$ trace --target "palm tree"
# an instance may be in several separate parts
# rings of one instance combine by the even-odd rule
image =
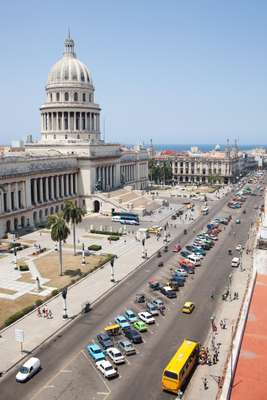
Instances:
[[[85,210],[79,207],[77,207],[75,203],[71,201],[66,201],[65,204],[63,211],[64,218],[68,224],[69,223],[71,222],[73,230],[73,243],[74,255],[76,255],[76,225],[82,222],[82,219],[86,212]]]
[[[48,226],[51,230],[51,239],[59,243],[59,252],[60,270],[59,272],[61,277],[63,274],[63,270],[62,249],[62,241],[66,240],[70,232],[62,213],[59,214],[55,214],[48,217]]]

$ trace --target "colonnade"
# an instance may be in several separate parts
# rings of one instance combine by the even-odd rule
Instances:
[[[62,174],[36,178],[31,178],[31,201],[32,205],[40,204],[60,199],[77,194],[77,173],[71,173],[67,174]]]
[[[136,171],[137,165],[135,164],[126,164],[128,165],[123,165],[120,167],[121,177],[123,176],[124,181],[125,183],[133,181],[137,178],[137,174]]]
[[[48,131],[80,131],[84,130],[90,132],[99,132],[100,128],[100,116],[98,113],[90,112],[82,112],[64,111],[62,112],[43,112],[41,115],[41,127],[43,132]]]
[[[116,174],[115,170],[116,166],[114,165],[105,165],[107,166],[100,167],[96,167],[96,180],[97,184],[100,181],[102,185],[102,190],[109,190],[115,187],[116,187]]]
[[[0,192],[0,213],[16,211],[17,210],[25,208],[26,204],[26,182],[24,181],[15,181],[17,182],[13,182],[7,183],[2,185]]]

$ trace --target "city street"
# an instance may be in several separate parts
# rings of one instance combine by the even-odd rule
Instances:
[[[4,378],[1,384],[1,398],[8,400],[17,398],[42,400],[59,399],[69,400],[74,399],[143,399],[163,399],[173,397],[161,391],[161,375],[164,367],[184,338],[190,338],[204,343],[210,324],[210,317],[216,313],[216,309],[221,301],[221,295],[228,281],[229,272],[234,273],[231,267],[231,256],[228,256],[228,248],[234,249],[238,243],[245,244],[250,226],[255,219],[255,205],[261,205],[262,196],[249,197],[241,210],[232,210],[226,207],[227,199],[223,199],[217,202],[209,215],[202,217],[192,224],[187,235],[180,235],[173,242],[180,241],[182,245],[189,243],[196,233],[202,229],[214,216],[231,214],[233,218],[231,223],[222,231],[216,244],[210,251],[197,269],[193,279],[189,276],[184,288],[180,288],[177,299],[168,300],[157,292],[150,292],[147,282],[153,276],[163,282],[168,280],[170,268],[176,265],[177,255],[170,251],[162,256],[164,267],[158,268],[158,258],[154,257],[132,275],[115,290],[101,300],[88,315],[82,316],[62,333],[40,349],[36,355],[41,359],[42,370],[30,381],[22,385],[15,382],[15,371]],[[138,311],[143,308],[133,302],[136,292],[144,292],[152,298],[158,297],[164,299],[167,306],[166,316],[156,316],[156,323],[143,335],[144,343],[137,346],[138,354],[128,357],[126,364],[119,367],[120,378],[110,382],[104,380],[97,371],[83,348],[96,338],[96,334],[102,331],[104,327],[127,308]],[[180,310],[185,300],[193,301],[197,306],[192,315],[183,315]],[[215,291],[215,301],[211,301],[210,294]],[[241,219],[241,225],[234,224],[237,217]],[[245,218],[242,214],[243,208],[247,211]]]

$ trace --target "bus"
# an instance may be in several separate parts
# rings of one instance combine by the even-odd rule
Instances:
[[[189,340],[184,340],[183,342],[169,362],[163,372],[162,377],[162,390],[177,394],[179,393],[179,391],[187,381],[194,368],[198,364],[199,347],[199,343]]]
[[[112,212],[112,221],[115,222],[119,222],[123,224],[135,225],[139,225],[139,217],[138,215],[134,213],[124,212],[114,212],[116,211]]]

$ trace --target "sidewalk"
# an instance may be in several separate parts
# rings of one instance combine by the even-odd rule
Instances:
[[[197,368],[192,377],[184,395],[183,399],[188,400],[196,400],[200,399],[213,400],[220,398],[221,390],[225,377],[226,368],[231,356],[233,350],[232,345],[233,339],[236,333],[239,322],[242,317],[243,307],[247,300],[251,295],[248,289],[253,287],[253,258],[244,251],[242,258],[242,272],[240,268],[232,275],[231,290],[232,300],[222,301],[216,313],[215,325],[217,329],[216,333],[211,330],[203,346],[208,347],[212,362],[215,353],[218,352],[218,360],[215,364],[209,365],[201,365]],[[255,241],[255,230],[250,235],[247,243],[247,247],[252,248]],[[239,300],[233,300],[233,293],[236,291],[239,295]],[[226,322],[226,328],[222,329],[219,324],[221,320]],[[206,377],[208,384],[208,388],[204,390],[204,380]],[[222,395],[221,400],[227,399]],[[232,369],[231,374],[234,373]]]

